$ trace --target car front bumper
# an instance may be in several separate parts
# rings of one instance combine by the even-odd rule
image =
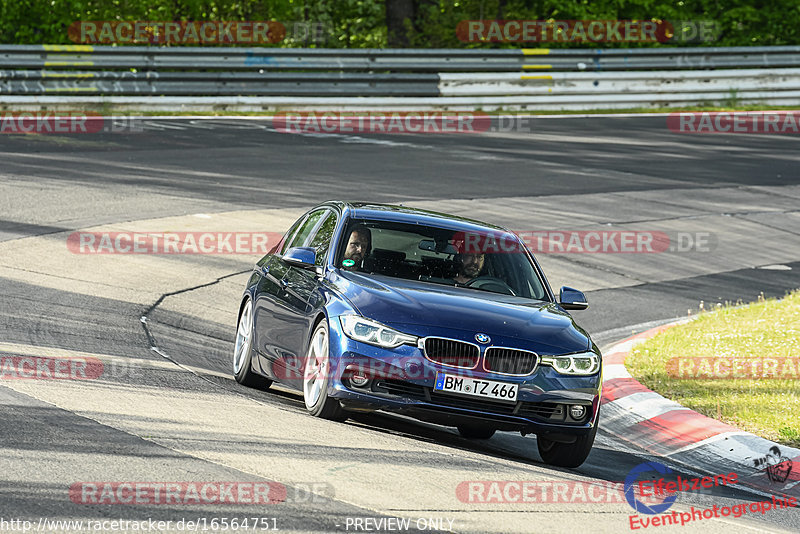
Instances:
[[[488,426],[498,429],[545,435],[554,440],[570,441],[569,437],[589,433],[597,422],[601,391],[601,373],[589,376],[561,375],[549,366],[540,365],[532,374],[525,376],[511,376],[488,372],[478,369],[470,370],[445,366],[426,359],[419,348],[408,345],[387,349],[355,341],[338,331],[331,331],[331,377],[328,395],[338,399],[345,409],[364,412],[381,410],[403,414],[425,421],[448,426],[471,425]],[[519,388],[516,402],[504,401],[438,391],[434,389],[437,372],[514,384]],[[368,384],[358,387],[348,379],[355,369],[369,378]],[[569,415],[569,406],[580,405],[586,407],[586,415],[576,421]]]

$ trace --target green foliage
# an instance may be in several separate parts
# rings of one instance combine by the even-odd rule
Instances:
[[[799,368],[789,365],[783,368],[783,378],[765,378],[757,375],[747,378],[725,378],[711,379],[697,375],[676,376],[668,363],[674,358],[702,358],[744,362],[749,359],[784,358],[791,364],[800,352],[800,289],[787,295],[781,300],[769,299],[739,307],[718,304],[715,311],[702,313],[692,322],[672,327],[634,348],[624,363],[632,376],[651,389],[709,417],[720,419],[734,426],[793,447],[800,446],[800,421],[791,415],[800,411],[800,380],[792,376]]]
[[[800,445],[800,427],[793,428],[787,425],[779,428],[779,434],[783,443],[791,444],[794,446]]]
[[[184,0],[0,0],[0,42],[10,44],[70,44],[67,28],[75,21],[87,20],[194,21],[275,20],[285,24],[288,36],[278,46],[316,46],[354,48],[387,46],[385,3],[403,1],[397,0]],[[574,20],[578,19],[623,20],[714,20],[719,30],[717,41],[702,43],[670,43],[669,46],[697,45],[736,46],[800,44],[800,4],[795,0],[685,0],[666,2],[646,0],[414,0],[415,17],[404,25],[411,47],[516,48],[521,46],[568,47],[601,47],[660,46],[649,44],[612,43],[528,43],[466,43],[458,39],[455,29],[459,21],[481,19]],[[326,28],[324,39],[312,39],[295,30],[295,23],[319,23]]]

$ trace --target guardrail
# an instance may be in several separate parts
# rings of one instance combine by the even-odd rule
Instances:
[[[577,109],[660,106],[731,102],[793,105],[800,102],[800,46],[709,48],[563,49],[366,49],[362,50],[198,47],[129,47],[70,45],[0,45],[0,104],[7,106],[29,103],[126,103],[147,108],[147,99],[159,95],[178,105],[196,106],[199,98],[216,99],[217,104],[234,108],[247,101],[262,103],[261,109],[293,108],[285,97],[295,97],[297,104],[312,107],[361,108],[376,106],[404,107],[482,107],[486,109]]]

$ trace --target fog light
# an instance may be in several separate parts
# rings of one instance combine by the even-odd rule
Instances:
[[[357,373],[352,374],[349,378],[350,383],[355,387],[361,387],[365,386],[369,382],[369,378],[363,373],[355,372]]]
[[[586,415],[586,410],[585,406],[581,405],[572,405],[570,408],[570,415],[573,419],[578,420],[582,419]]]

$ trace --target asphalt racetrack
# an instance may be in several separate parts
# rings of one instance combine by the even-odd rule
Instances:
[[[455,490],[464,481],[530,481],[598,484],[623,481],[632,468],[654,457],[601,431],[588,461],[575,471],[552,468],[540,461],[534,437],[503,432],[487,441],[462,440],[454,430],[387,415],[359,415],[343,424],[311,418],[298,394],[278,388],[264,393],[239,386],[229,377],[236,313],[244,282],[260,254],[83,254],[66,246],[75,231],[182,232],[282,232],[309,207],[328,198],[397,203],[472,217],[527,233],[650,232],[669,239],[660,251],[541,251],[537,255],[553,288],[567,285],[586,291],[591,308],[572,313],[601,346],[717,303],[781,295],[800,286],[800,157],[795,136],[735,134],[693,135],[669,132],[664,116],[534,118],[534,131],[454,135],[278,134],[267,119],[146,119],[139,133],[0,136],[0,348],[5,356],[54,358],[80,356],[101,359],[107,371],[95,380],[0,380],[0,516],[1,520],[170,521],[161,531],[184,531],[178,522],[256,517],[284,532],[351,532],[398,531],[389,518],[411,518],[410,531],[491,532],[626,532],[633,509],[623,500],[555,502],[464,502]],[[89,482],[282,483],[287,495],[277,503],[91,503],[82,496]],[[800,531],[800,513],[796,509],[643,530],[725,532]],[[679,494],[676,511],[762,500],[746,490],[723,488]],[[690,466],[671,466],[677,474],[696,475]]]

